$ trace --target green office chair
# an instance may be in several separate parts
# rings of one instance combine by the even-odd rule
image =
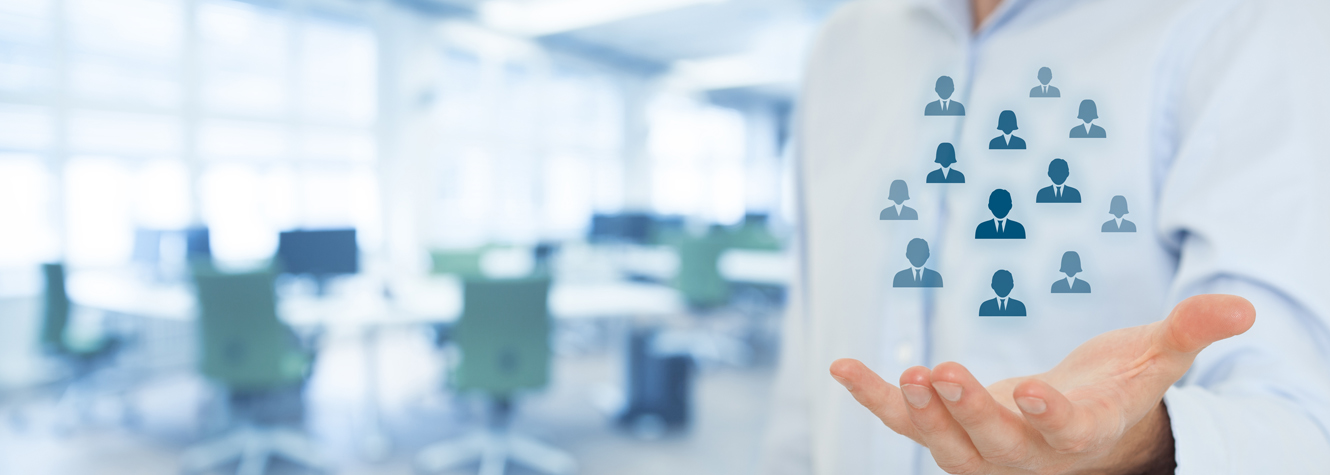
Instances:
[[[491,400],[490,423],[484,431],[456,441],[445,441],[426,447],[417,455],[417,465],[425,473],[437,472],[480,460],[480,475],[502,475],[509,460],[544,473],[555,474],[573,473],[577,465],[570,455],[537,441],[508,431],[513,399],[518,392],[546,386],[549,377],[550,355],[549,341],[551,324],[548,309],[549,279],[541,277],[509,280],[470,280],[465,282],[463,315],[454,330],[453,338],[460,350],[461,360],[454,370],[452,381],[458,391],[482,392]]]
[[[721,275],[718,268],[719,257],[728,247],[727,239],[718,227],[713,226],[709,233],[702,237],[690,237],[677,244],[680,265],[675,281],[675,286],[683,296],[686,303],[691,307],[701,309],[713,308],[727,303],[730,296],[730,285]]]
[[[268,271],[234,274],[221,273],[206,266],[195,266],[193,270],[199,311],[198,334],[200,341],[200,371],[205,377],[226,388],[232,401],[258,400],[264,396],[299,390],[310,370],[311,358],[301,350],[295,336],[277,319],[274,275]],[[219,438],[188,449],[182,456],[182,468],[188,472],[208,470],[236,459],[240,460],[238,475],[259,475],[265,472],[269,457],[278,456],[315,469],[324,469],[326,465],[312,443],[298,431],[265,425],[257,421],[244,421],[239,428]]]
[[[83,372],[96,362],[105,358],[117,349],[119,341],[103,334],[84,336],[69,333],[70,315],[72,306],[66,290],[65,265],[58,263],[49,263],[42,266],[44,278],[43,307],[40,342],[44,351],[73,362],[78,368],[75,372]]]

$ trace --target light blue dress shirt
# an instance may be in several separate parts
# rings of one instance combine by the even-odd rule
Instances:
[[[1164,395],[1176,444],[1177,474],[1330,474],[1330,212],[1330,12],[1326,2],[1290,0],[1008,0],[974,33],[966,0],[862,0],[843,7],[824,28],[810,58],[797,120],[801,271],[792,292],[763,473],[873,474],[940,473],[926,449],[890,431],[829,377],[826,369],[837,357],[859,358],[892,383],[908,367],[958,360],[984,382],[1047,371],[1083,342],[1106,331],[1158,321],[1180,300],[1200,293],[1232,293],[1253,301],[1258,317],[1251,331],[1203,350],[1188,374]],[[923,187],[911,196],[919,221],[879,222],[892,180],[922,180],[935,166],[930,158],[940,142],[953,142],[966,168],[966,184]],[[892,288],[892,274],[906,266],[905,245],[916,237],[931,243],[930,265],[948,284],[934,289]],[[1009,218],[1025,225],[1024,240],[975,240],[975,226],[992,218],[986,198],[1000,187],[1014,198]],[[1054,157],[1068,160],[1082,203],[1036,206],[1035,194],[1047,184],[1046,166]],[[1016,285],[1009,297],[1024,302],[1028,317],[978,318],[980,303],[996,297],[989,282],[998,269],[1011,271]],[[1095,283],[1091,294],[1050,294],[1048,283],[1061,278],[1059,259],[1066,250],[1080,253],[1084,271],[1076,276]],[[922,106],[937,99],[932,84],[941,75],[953,77],[966,117],[922,116]],[[988,151],[1002,110],[1014,110],[1028,147],[1025,151]],[[1106,139],[1068,138],[1082,99],[1094,100]],[[1136,233],[1103,233],[1111,198],[1125,195]],[[1030,99],[1028,89],[1041,67],[1051,67],[1062,97]]]

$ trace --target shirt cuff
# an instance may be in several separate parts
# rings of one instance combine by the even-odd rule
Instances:
[[[1172,386],[1165,392],[1164,401],[1168,413],[1175,446],[1176,475],[1208,475],[1230,473],[1233,466],[1228,456],[1231,452],[1225,445],[1225,440],[1221,435],[1221,428],[1211,409],[1218,405],[1215,395],[1201,387],[1182,387]]]

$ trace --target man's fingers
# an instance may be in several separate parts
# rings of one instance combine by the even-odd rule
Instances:
[[[910,438],[919,443],[923,443],[909,418],[906,408],[906,403],[899,389],[885,381],[859,361],[852,359],[841,359],[834,362],[830,368],[831,375],[846,388],[859,403],[868,409],[893,431]]]
[[[943,470],[953,474],[963,474],[994,473],[996,468],[986,461],[973,445],[967,433],[950,414],[932,387],[930,370],[920,365],[906,370],[900,378],[901,391],[906,401],[910,419],[919,433],[924,445],[928,447],[935,461]]]
[[[960,363],[946,362],[935,367],[931,373],[932,385],[951,415],[967,433],[977,451],[988,461],[1004,466],[1017,467],[1026,466],[1032,452],[1029,437],[1038,437],[1027,429],[1022,417],[996,401],[984,386],[978,381]]]
[[[1104,428],[1101,422],[1106,416],[1101,413],[1109,409],[1103,407],[1095,409],[1093,404],[1082,404],[1074,403],[1046,382],[1031,378],[1017,385],[1013,392],[1013,398],[1030,425],[1040,432],[1048,446],[1061,453],[1082,453],[1095,449],[1103,442],[1116,439],[1120,434],[1122,428]]]
[[[1156,329],[1155,344],[1162,350],[1180,355],[1191,356],[1213,343],[1246,332],[1255,322],[1255,310],[1251,303],[1244,298],[1232,295],[1210,294],[1190,297],[1177,305],[1163,323]]]

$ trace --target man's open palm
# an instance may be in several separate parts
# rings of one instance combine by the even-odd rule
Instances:
[[[1184,375],[1199,352],[1213,342],[1244,333],[1254,322],[1255,310],[1247,300],[1230,295],[1202,295],[1182,301],[1164,321],[1104,333],[1084,343],[1049,372],[999,381],[986,388],[961,365],[950,361],[932,368],[912,367],[901,374],[899,389],[883,380],[857,360],[841,359],[831,365],[832,376],[847,387],[856,399],[893,430],[927,447],[941,468],[955,474],[1139,473],[1160,455],[1159,446],[1171,444],[1167,414],[1161,402],[1166,389]]]

